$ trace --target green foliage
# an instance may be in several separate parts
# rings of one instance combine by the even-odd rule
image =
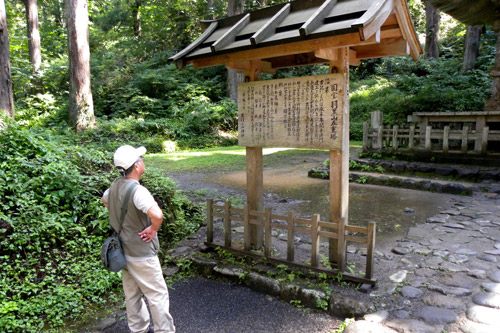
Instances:
[[[491,93],[491,79],[486,71],[477,69],[467,73],[459,73],[461,62],[439,59],[414,61],[406,58],[394,58],[392,61],[393,75],[389,77],[380,75],[361,81],[351,82],[350,107],[350,120],[352,125],[351,138],[360,140],[362,136],[362,121],[369,121],[371,111],[378,110],[384,112],[384,125],[407,124],[407,116],[414,112],[431,111],[439,112],[452,111],[465,111],[482,110],[485,101]],[[382,66],[379,72],[383,72]]]
[[[71,144],[68,138],[41,131],[23,129],[10,122],[8,127],[0,131],[0,255],[0,331],[35,331],[63,325],[65,321],[78,318],[87,307],[103,304],[109,292],[120,285],[120,274],[108,273],[100,262],[100,248],[109,231],[107,211],[100,201],[101,194],[119,174],[111,171],[111,152]],[[159,234],[162,246],[171,245],[197,230],[202,220],[200,210],[184,197],[177,194],[174,183],[163,175],[151,172],[144,176],[144,182],[161,205],[165,216],[165,226]]]

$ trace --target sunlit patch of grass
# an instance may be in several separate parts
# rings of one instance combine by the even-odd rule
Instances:
[[[146,166],[152,168],[163,170],[169,172],[204,170],[208,172],[217,171],[223,171],[227,172],[232,171],[245,170],[246,166],[246,148],[238,146],[231,146],[229,147],[208,148],[202,149],[177,152],[172,153],[148,154],[145,157]],[[285,156],[315,154],[319,150],[313,150],[289,148],[264,148],[263,151],[264,160],[266,165],[271,164],[277,159],[281,159]]]

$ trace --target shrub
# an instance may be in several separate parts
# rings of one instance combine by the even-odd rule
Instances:
[[[110,290],[117,288],[120,284],[120,275],[106,271],[100,262],[100,248],[109,231],[107,211],[100,201],[101,194],[119,174],[111,166],[112,152],[71,144],[72,140],[46,132],[23,129],[10,122],[8,127],[0,131],[0,282],[0,331],[38,331],[63,325],[66,320],[79,318],[87,307],[103,304]],[[144,181],[160,204],[166,217],[166,226],[160,234],[162,246],[173,244],[198,228],[201,220],[200,211],[184,197],[179,195],[172,181],[160,174],[151,173],[145,176]]]

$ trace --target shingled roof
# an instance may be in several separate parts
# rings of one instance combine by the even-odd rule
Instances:
[[[205,29],[201,36],[190,45],[170,58],[179,68],[193,62],[195,67],[202,67],[261,59],[270,73],[277,68],[328,62],[335,48],[349,47],[351,65],[356,65],[363,59],[405,55],[411,55],[415,60],[422,51],[409,15],[405,0],[299,0],[296,1],[214,21],[203,21]]]

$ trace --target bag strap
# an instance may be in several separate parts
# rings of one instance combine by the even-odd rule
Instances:
[[[128,209],[128,205],[130,198],[130,197],[134,189],[138,184],[135,182],[134,182],[128,187],[123,203],[122,203],[120,219],[119,223],[120,227],[120,228],[117,234],[119,235],[121,231],[122,225],[124,221]]]

